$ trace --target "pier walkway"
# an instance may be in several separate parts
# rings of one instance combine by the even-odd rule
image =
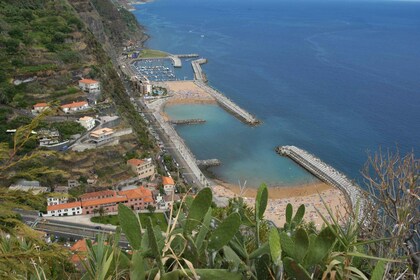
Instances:
[[[204,82],[207,82],[207,79],[205,75],[202,70],[201,65],[207,63],[207,59],[201,58],[202,59],[198,59],[191,62],[194,73],[195,79],[196,80]]]
[[[286,156],[290,158],[310,172],[321,180],[338,188],[344,193],[350,205],[354,208],[356,205],[358,200],[362,198],[361,191],[358,186],[351,182],[346,176],[308,152],[294,146],[280,146],[276,148],[276,152],[281,155]]]
[[[246,123],[250,125],[257,125],[261,122],[259,120],[242,108],[240,107],[231,100],[224,95],[203,82],[204,81],[195,80],[195,84],[201,88],[206,92],[216,99],[219,104],[224,108],[232,113],[238,118]]]

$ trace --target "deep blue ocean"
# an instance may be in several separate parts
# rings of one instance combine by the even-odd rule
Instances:
[[[176,129],[199,159],[219,158],[224,164],[213,170],[217,176],[232,183],[247,181],[247,185],[256,186],[263,182],[273,185],[286,185],[310,182],[314,179],[289,159],[278,156],[273,149],[278,145],[295,145],[307,150],[359,182],[368,151],[398,147],[402,153],[420,148],[420,2],[348,1],[208,0],[158,0],[151,3],[136,6],[137,10],[133,12],[151,37],[146,44],[147,47],[175,53],[198,53],[209,60],[203,68],[211,84],[264,122],[253,128],[243,124],[215,105],[187,105],[168,107],[167,112],[174,118],[200,117],[208,120],[205,125],[181,126]]]

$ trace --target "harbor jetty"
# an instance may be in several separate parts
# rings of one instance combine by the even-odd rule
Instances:
[[[361,191],[358,186],[351,181],[343,174],[310,153],[295,146],[279,146],[275,149],[277,153],[283,156],[286,156],[290,158],[321,180],[340,189],[344,193],[347,200],[349,204],[354,208],[359,200],[362,198]]]
[[[181,58],[195,58],[200,56],[197,54],[179,54],[177,55],[170,55],[169,57],[173,62],[173,66],[177,68],[178,68],[182,67],[182,63]]]
[[[207,122],[205,121],[207,120],[199,119],[186,119],[184,120],[172,120],[169,122],[175,125],[194,124],[199,124]]]
[[[198,166],[202,167],[206,167],[217,166],[221,165],[221,161],[218,159],[209,159],[205,160],[197,160],[196,162]]]
[[[202,70],[201,65],[207,63],[207,59],[201,58],[202,59],[198,59],[191,62],[194,73],[195,79],[196,80],[204,82],[207,82],[207,79],[205,75]]]
[[[212,96],[214,98],[215,98],[219,105],[225,109],[230,112],[242,121],[250,125],[257,125],[261,122],[259,120],[242,108],[236,104],[231,100],[221,93],[203,82],[203,81],[198,80],[194,80],[195,84],[201,88],[206,92]]]

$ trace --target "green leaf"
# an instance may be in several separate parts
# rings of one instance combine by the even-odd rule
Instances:
[[[289,224],[291,224],[293,212],[293,207],[289,202],[286,207],[286,222]]]
[[[287,256],[294,257],[295,251],[295,246],[293,241],[292,238],[288,236],[286,232],[280,232],[281,247],[284,252],[285,252]]]
[[[299,262],[302,262],[307,252],[309,245],[309,239],[307,234],[305,230],[301,228],[296,231],[295,236],[295,240],[294,259]]]
[[[273,261],[275,265],[279,265],[281,262],[281,254],[282,252],[280,242],[280,237],[277,228],[271,228],[271,229],[269,233],[269,244],[271,256]]]
[[[155,258],[158,264],[160,270],[163,271],[163,265],[161,257],[161,252],[158,245],[154,230],[153,229],[151,219],[149,216],[145,221],[148,235],[149,242],[149,246],[151,250],[151,252]]]
[[[223,279],[236,280],[240,280],[242,279],[241,274],[234,272],[230,272],[226,270],[220,269],[195,269],[195,271],[200,278],[200,280],[206,280]],[[174,270],[170,272],[163,274],[161,278],[163,280],[181,279],[185,279],[185,276],[189,278],[194,276],[194,275],[190,269],[184,269],[184,271],[183,271],[179,269],[178,270]]]
[[[195,241],[198,251],[199,250],[203,247],[202,246],[203,241],[207,235],[209,228],[212,216],[212,211],[213,210],[209,209],[204,217],[203,222],[201,225]]]
[[[257,277],[257,279],[268,279],[270,278],[269,269],[270,262],[269,257],[269,255],[265,254],[264,254],[256,260],[255,264],[255,268]]]
[[[252,259],[257,258],[265,254],[270,254],[270,248],[268,242],[266,242],[256,249],[251,253],[249,255],[249,259]]]
[[[268,193],[267,186],[264,184],[262,184],[259,188],[257,194],[255,202],[255,208],[256,220],[262,220],[263,216],[267,206],[268,198]]]
[[[145,278],[145,273],[144,260],[142,255],[140,251],[134,251],[132,256],[130,268],[130,279],[135,280],[144,280]]]
[[[129,208],[122,204],[118,204],[118,218],[122,229],[126,237],[129,242],[131,247],[135,250],[139,250],[141,247],[141,224],[138,216]]]
[[[232,213],[223,221],[221,223],[211,235],[209,239],[208,249],[212,251],[218,251],[232,239],[239,229],[241,222],[240,215],[237,213]]]
[[[295,223],[295,225],[296,225],[300,224],[304,216],[305,212],[305,205],[303,204],[301,205],[300,205],[293,219],[293,223]]]
[[[385,262],[381,261],[378,261],[373,271],[370,279],[373,280],[382,280],[385,270]]]
[[[331,249],[336,240],[334,232],[328,227],[326,227],[320,232],[310,244],[309,250],[305,260],[305,264],[309,266],[321,263],[322,261],[327,255]]]
[[[283,261],[284,265],[284,268],[287,274],[286,278],[290,278],[298,280],[311,280],[311,278],[308,272],[298,263],[293,259],[289,257],[285,257]]]
[[[207,280],[222,279],[237,280],[241,280],[243,276],[239,273],[234,272],[230,272],[226,270],[220,269],[195,269],[196,273],[200,276],[200,280]]]
[[[187,221],[184,228],[184,233],[191,233],[192,230],[200,223],[204,216],[208,211],[211,205],[212,201],[212,192],[210,188],[203,188],[197,195],[193,201],[188,213]]]
[[[237,271],[239,266],[242,262],[242,261],[236,253],[228,246],[223,246],[223,252],[226,260],[230,261],[234,263],[234,267],[233,271]]]

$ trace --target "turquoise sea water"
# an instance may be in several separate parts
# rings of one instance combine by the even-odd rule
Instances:
[[[360,172],[369,150],[400,147],[401,152],[420,149],[420,3],[410,2],[325,1],[221,0],[210,1],[196,0],[160,0],[140,6],[133,12],[152,38],[147,43],[148,47],[175,53],[197,53],[209,59],[209,63],[203,67],[211,84],[264,122],[256,128],[248,127],[215,105],[178,105],[167,108],[167,113],[176,118],[200,117],[208,120],[204,125],[180,126],[176,129],[199,159],[220,158],[224,165],[213,170],[219,177],[232,183],[247,180],[248,185],[257,185],[263,181],[271,185],[296,184],[313,180],[308,174],[289,160],[275,155],[274,148],[278,145],[295,145],[307,150],[357,180],[361,179]]]

